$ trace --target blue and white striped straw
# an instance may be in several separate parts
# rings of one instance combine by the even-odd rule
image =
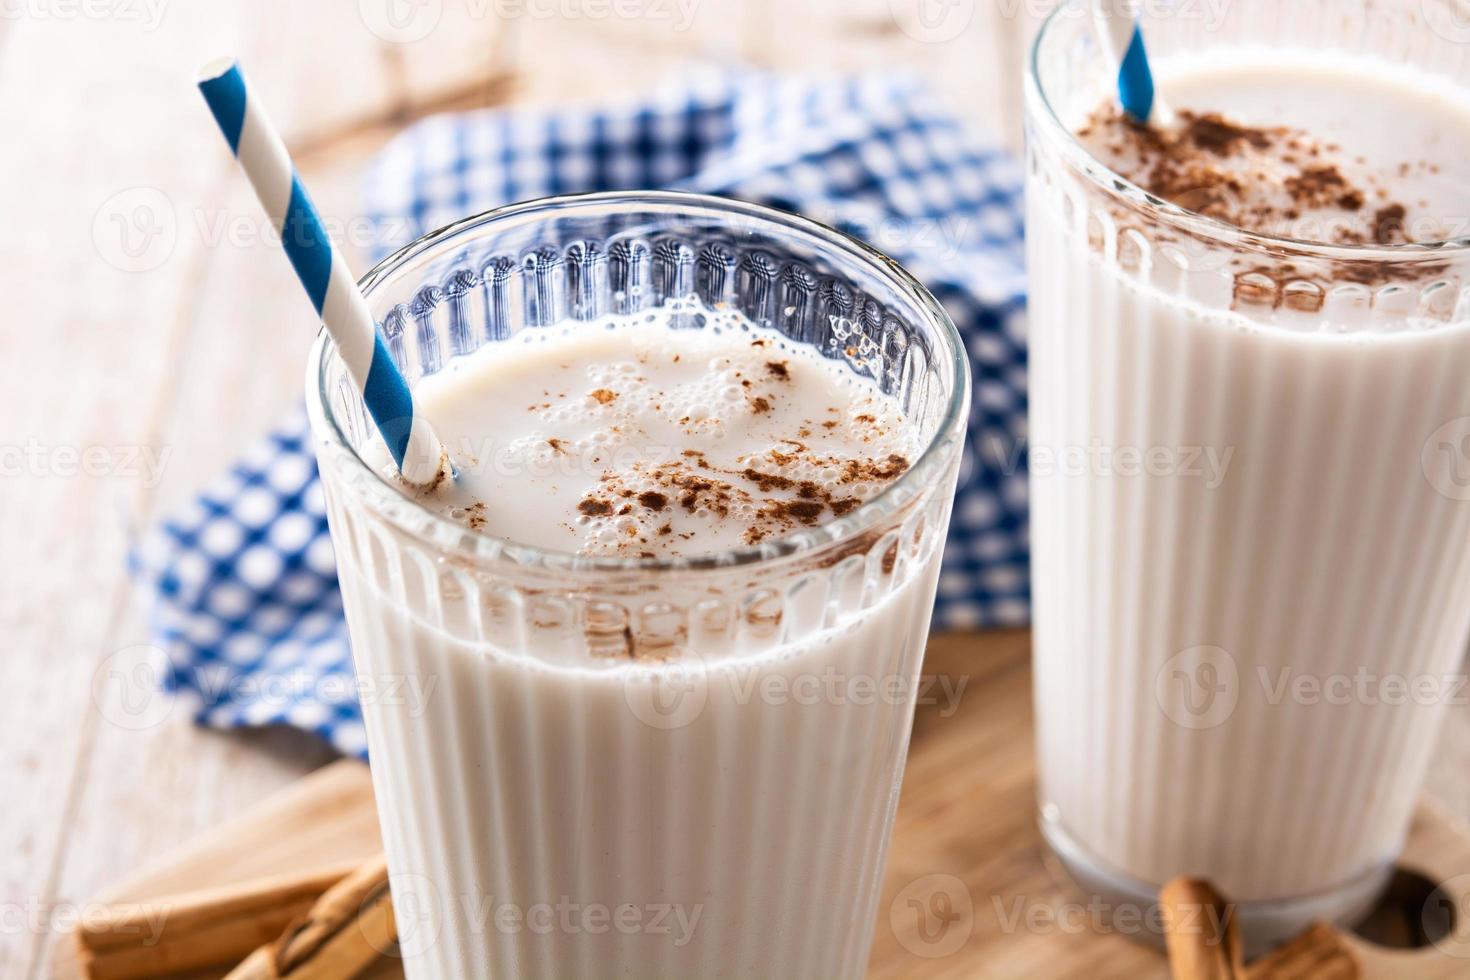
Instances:
[[[1173,128],[1176,118],[1157,92],[1146,50],[1141,25],[1119,0],[1094,0],[1093,9],[1096,32],[1104,52],[1118,68],[1117,85],[1120,102],[1125,113],[1138,122],[1149,123],[1165,128]]]
[[[427,421],[415,412],[410,389],[376,329],[369,308],[339,251],[333,246],[279,136],[247,84],[235,59],[221,59],[202,68],[198,87],[281,239],[285,252],[347,368],[403,477],[412,485],[431,485],[452,469],[442,445]]]

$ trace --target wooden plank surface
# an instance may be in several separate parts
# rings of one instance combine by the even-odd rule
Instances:
[[[927,690],[949,692],[920,703],[879,906],[868,976],[875,980],[915,977],[991,978],[1044,977],[1050,980],[1168,980],[1167,964],[1157,947],[1135,941],[1147,910],[1138,907],[1135,919],[1112,919],[1104,898],[1083,894],[1055,864],[1043,846],[1036,824],[1028,633],[1006,632],[938,635],[930,644],[923,671],[937,680]],[[99,899],[141,903],[162,917],[167,897],[257,879],[314,872],[365,860],[380,849],[369,773],[357,762],[342,761],[298,782],[246,814],[170,853],[156,865],[134,873]],[[1445,980],[1463,975],[1470,939],[1462,929],[1418,950],[1387,949],[1351,935],[1347,940],[1364,967],[1365,980]],[[1434,881],[1455,881],[1470,871],[1470,828],[1426,801],[1416,813],[1403,864],[1426,872]],[[55,956],[60,980],[78,980],[69,943],[63,943]],[[1461,916],[1470,915],[1464,889],[1451,888]],[[402,976],[390,962],[380,976]],[[216,980],[221,971],[189,980]]]
[[[123,571],[124,554],[135,531],[179,503],[298,400],[302,360],[314,326],[287,268],[259,237],[258,212],[191,88],[197,64],[221,52],[238,53],[292,144],[324,213],[347,219],[357,213],[357,182],[372,153],[406,122],[429,111],[488,104],[586,102],[642,90],[689,62],[745,63],[785,71],[911,69],[926,75],[952,110],[1016,147],[1019,140],[1019,75],[1026,36],[1042,10],[1020,0],[701,0],[666,0],[659,17],[555,16],[577,5],[420,4],[438,16],[431,25],[386,19],[391,0],[320,4],[270,0],[225,0],[188,4],[19,5],[0,20],[0,122],[12,136],[9,180],[0,184],[0,256],[9,289],[0,335],[8,369],[0,393],[0,445],[25,451],[0,482],[0,619],[9,640],[0,675],[9,703],[0,716],[0,784],[9,805],[0,808],[0,902],[16,927],[0,929],[0,977],[47,977],[52,938],[89,895],[331,758],[320,743],[288,731],[225,735],[193,729],[184,712],[152,699],[147,631]],[[1470,813],[1470,709],[1454,707],[1430,784],[1460,816]]]

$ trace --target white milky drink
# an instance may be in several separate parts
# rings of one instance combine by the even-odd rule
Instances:
[[[1061,67],[1068,29],[1055,25],[1042,43],[1042,81],[1032,86],[1028,245],[1032,284],[1030,360],[1036,687],[1043,829],[1081,884],[1114,900],[1147,902],[1158,885],[1181,873],[1209,878],[1241,907],[1251,945],[1267,945],[1318,918],[1353,918],[1370,904],[1400,852],[1470,630],[1470,442],[1470,333],[1465,248],[1412,246],[1468,233],[1470,112],[1463,81],[1434,74],[1433,40],[1410,18],[1380,28],[1385,52],[1415,51],[1422,68],[1334,50],[1268,48],[1348,20],[1361,3],[1258,3],[1206,38],[1179,24],[1159,24],[1156,72],[1172,106],[1188,113],[1176,141],[1164,145],[1115,119],[1106,90]],[[1327,243],[1261,242],[1160,209],[1085,172],[1089,155],[1158,197],[1251,231]]]
[[[451,641],[427,616],[398,609],[347,562],[343,582],[354,641],[374,673],[438,679],[423,716],[368,706],[367,724],[388,849],[395,873],[417,873],[451,904],[423,927],[442,933],[421,956],[423,976],[856,976],[865,964],[881,867],[912,710],[912,689],[926,632],[940,550],[930,541],[902,582],[861,617],[783,644],[780,622],[754,614],[729,650],[672,635],[636,641],[622,630],[540,630],[534,621],[474,644]],[[751,332],[733,317],[723,330],[676,331],[663,318],[610,330],[596,323],[489,345],[420,384],[418,401],[454,457],[461,478],[426,502],[483,533],[543,548],[638,557],[708,553],[787,534],[803,526],[791,507],[869,498],[912,457],[911,433],[870,384],[769,332]],[[535,905],[559,910],[544,933],[513,923]],[[634,923],[627,932],[597,924],[619,908]],[[462,939],[449,920],[479,919]],[[809,501],[788,480],[816,487]]]
[[[454,458],[460,479],[436,489],[426,502],[474,529],[538,548],[601,556],[649,558],[709,554],[772,540],[850,512],[903,472],[922,447],[894,403],[867,381],[773,331],[754,330],[738,313],[716,316],[705,330],[675,330],[668,312],[610,328],[592,323],[522,334],[512,342],[486,346],[425,381],[417,396]]]
[[[416,407],[433,421],[458,470],[457,480],[426,493],[404,489],[366,438],[366,463],[324,451],[330,514],[355,658],[361,677],[413,676],[433,688],[421,707],[363,698],[373,774],[410,977],[858,977],[865,971],[953,485],[959,430],[951,425],[936,462],[930,444],[946,405],[877,380],[895,375],[841,319],[827,318],[817,345],[724,306],[693,299],[648,305],[642,313],[557,320],[478,346],[415,382]],[[908,492],[938,462],[932,488]]]

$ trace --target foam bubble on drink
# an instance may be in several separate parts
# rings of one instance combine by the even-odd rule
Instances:
[[[506,342],[488,344],[420,383],[415,394],[420,411],[433,420],[458,468],[459,479],[423,499],[430,506],[478,531],[544,549],[601,556],[650,557],[700,554],[759,544],[848,515],[903,473],[920,449],[896,402],[846,364],[749,322],[736,311],[700,309],[685,303],[615,322],[575,323],[524,332]]]

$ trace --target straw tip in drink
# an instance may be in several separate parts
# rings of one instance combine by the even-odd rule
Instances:
[[[421,492],[434,492],[446,483],[455,483],[460,476],[446,451],[429,429],[424,435],[426,441],[432,440],[432,444],[423,446],[418,453],[410,450],[399,463],[400,474],[406,482]]]
[[[232,55],[224,55],[205,62],[198,70],[196,76],[196,82],[201,84],[219,79],[238,67],[238,59]]]

